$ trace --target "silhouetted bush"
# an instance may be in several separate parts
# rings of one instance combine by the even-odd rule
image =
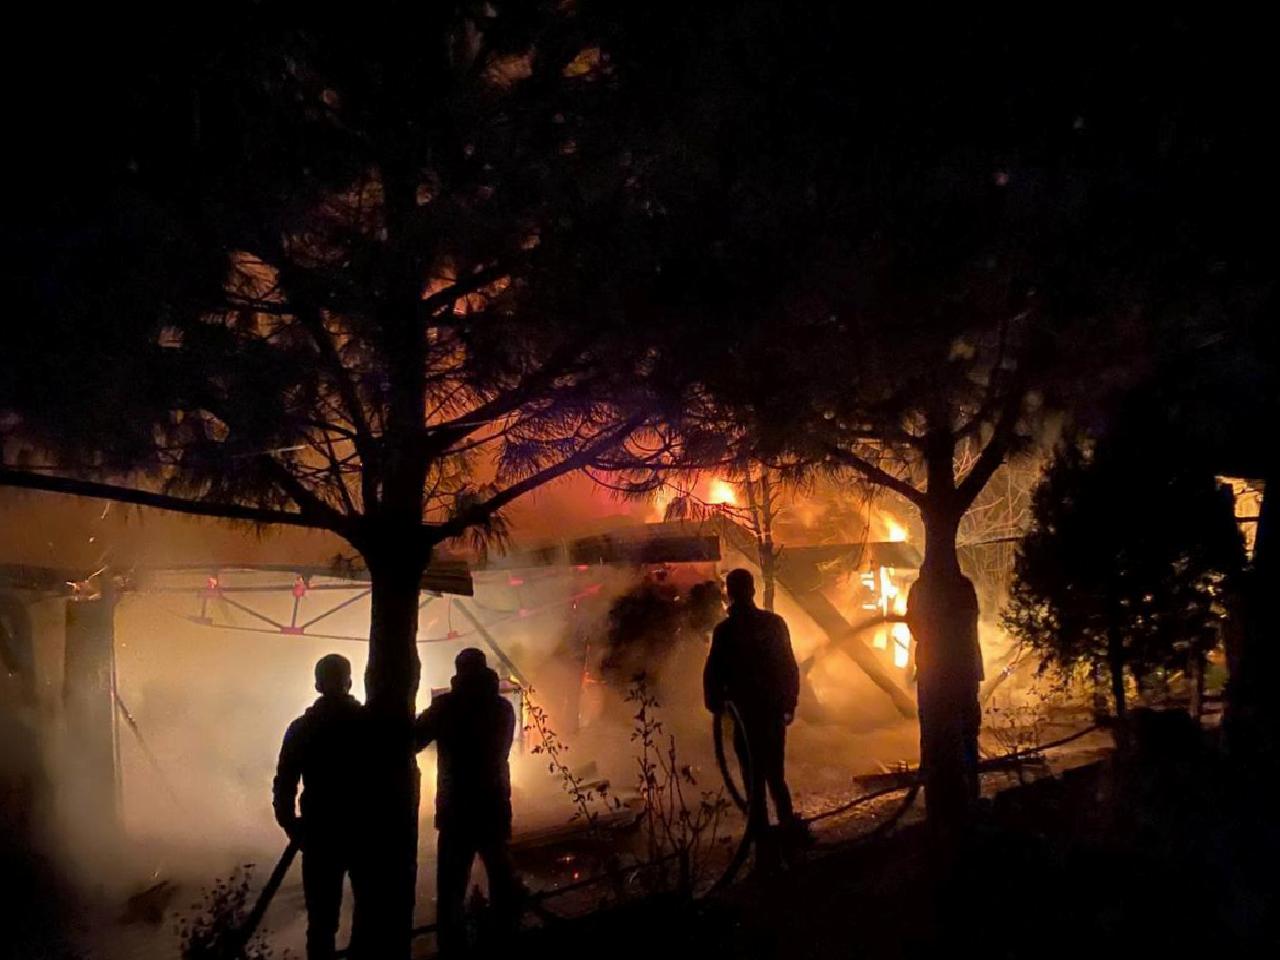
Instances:
[[[277,955],[266,939],[266,931],[259,929],[246,941],[243,935],[244,925],[252,906],[250,895],[253,876],[253,864],[235,867],[228,877],[215,879],[212,886],[203,891],[200,899],[191,905],[187,914],[178,919],[175,931],[179,937],[182,960],[273,960]],[[289,950],[279,954],[280,960],[288,960],[292,955]]]

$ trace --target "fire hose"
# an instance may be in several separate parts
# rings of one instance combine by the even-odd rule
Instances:
[[[751,804],[761,801],[761,791],[752,789],[752,759],[749,733],[733,701],[726,701],[726,713],[732,718],[735,728],[735,741],[741,744],[742,777],[745,790],[740,792],[731,773],[725,756],[723,726],[720,713],[713,718],[713,743],[717,762],[728,793],[748,820],[743,835],[726,869],[708,891],[708,895],[717,893],[733,882],[749,855],[752,843],[756,841],[756,818],[752,816]],[[923,782],[918,770],[909,784],[899,784],[864,795],[835,808],[801,820],[806,825],[838,815],[864,803],[906,789],[908,794],[894,812],[872,830],[856,839],[857,843],[867,842],[885,833],[896,825],[914,803]]]
[[[713,741],[716,760],[729,795],[747,818],[747,827],[730,864],[710,892],[714,893],[731,883],[744,863],[754,836],[748,801],[759,792],[750,790],[750,744],[747,731],[736,708],[730,701],[726,705],[734,721],[737,733],[743,745],[746,762],[743,774],[746,798],[738,788],[729,768],[724,751],[724,736],[720,714],[713,719]],[[859,844],[871,841],[893,828],[913,805],[924,782],[923,769],[917,766],[908,782],[895,784],[864,794],[838,806],[802,819],[803,824],[808,825],[843,814],[861,805],[904,790],[908,793],[891,814],[871,830],[857,837],[853,842]],[[978,764],[978,773],[991,772],[1013,761],[1073,742],[1098,729],[1098,725],[1094,724],[1054,741],[1019,750],[1004,756],[985,759]]]
[[[746,814],[748,810],[748,802],[743,792],[740,792],[727,764],[724,747],[723,718],[726,714],[718,713],[713,716],[713,742],[715,758],[728,794],[740,811]],[[745,745],[745,728],[742,724],[736,707],[732,701],[726,701],[726,713],[731,713],[736,730],[741,731]],[[744,786],[749,793],[749,781],[744,776]]]
[[[729,796],[744,815],[748,814],[748,800],[743,793],[749,793],[749,772],[744,770],[744,790],[740,790],[731,772],[725,755],[723,725],[718,714],[713,722],[713,742],[715,758]],[[838,815],[862,804],[904,789],[912,789],[911,800],[913,800],[919,783],[918,771],[910,783],[897,784],[864,795],[830,810],[802,819],[802,823],[809,824]],[[726,713],[730,715],[739,734],[748,757],[750,753],[749,737],[738,712],[732,702],[728,702]]]
[[[245,948],[260,924],[273,897],[277,893],[299,850],[298,846],[291,842],[283,852],[257,899],[254,906],[236,936],[231,956],[236,956]],[[554,922],[566,919],[545,909],[544,903],[548,900],[594,885],[612,877],[623,876],[675,859],[676,855],[672,854],[651,862],[636,864],[613,873],[588,877],[554,889],[525,895],[521,907],[533,913],[545,922]],[[411,938],[417,938],[437,931],[438,923],[432,923],[411,929]],[[349,957],[349,946],[335,952],[335,958]]]
[[[281,885],[291,866],[299,850],[297,843],[291,840],[281,855],[248,916],[235,937],[229,956],[238,957],[244,951],[260,924],[271,901]]]
[[[751,756],[749,736],[736,707],[731,701],[726,703],[726,712],[731,716],[742,741],[744,797],[733,778],[724,753],[722,718],[718,713],[713,720],[713,741],[716,759],[728,793],[747,818],[747,826],[728,866],[707,894],[719,892],[733,882],[749,854],[754,837],[750,805],[759,792],[751,790]],[[893,812],[873,829],[851,841],[860,844],[875,839],[894,827],[912,806],[923,784],[922,768],[916,767],[909,782],[890,785],[863,795],[830,809],[802,819],[806,825],[837,816],[877,799],[905,790],[907,794]],[[298,852],[297,844],[290,843],[283,852],[241,930],[237,941],[242,949],[253,935]],[[533,894],[525,898],[524,908],[537,914],[544,922],[563,919],[543,908],[545,901],[605,881],[617,872],[584,878],[562,887]],[[983,760],[978,766],[978,772],[991,772],[1012,761],[1068,744],[1097,730],[1099,725],[1094,724],[1057,740],[1025,749],[1000,757]],[[620,872],[627,874],[673,859],[673,854],[654,862],[634,865]],[[412,929],[411,935],[416,938],[436,931],[436,923]],[[337,957],[348,956],[348,949],[337,951]]]
[[[756,792],[751,790],[751,749],[746,727],[736,706],[732,701],[727,701],[725,713],[731,717],[742,745],[741,756],[744,791],[740,791],[732,776],[725,756],[723,740],[722,714],[714,716],[713,739],[716,759],[727,789],[734,802],[747,817],[747,826],[728,866],[709,892],[715,893],[732,883],[746,860],[755,839],[751,803],[757,799]],[[236,942],[241,950],[250,941],[299,850],[295,843],[290,843],[281,856],[238,935]],[[545,901],[607,880],[611,873],[586,878],[562,887],[525,897],[524,909],[532,911],[546,922],[562,919],[543,907]],[[634,865],[621,872],[631,873],[675,858],[674,854],[652,863]],[[436,931],[437,923],[412,929],[411,936],[416,938]],[[349,955],[349,948],[337,951],[337,958]],[[861,798],[857,802],[868,800],[870,796]]]
[[[729,702],[725,712],[730,715],[741,734],[745,762],[743,773],[745,792],[739,790],[730,771],[724,752],[722,718],[718,714],[714,720],[713,737],[716,759],[729,794],[747,817],[747,826],[729,865],[707,894],[715,893],[732,883],[747,857],[754,839],[749,807],[753,792],[750,788],[750,741],[736,706]],[[910,782],[895,784],[864,794],[845,803],[803,819],[804,824],[811,824],[840,815],[869,802],[905,790],[907,794],[890,815],[870,830],[851,841],[857,844],[868,842],[884,834],[896,825],[913,805],[924,782],[921,768],[910,771]],[[979,772],[991,772],[1012,761],[1068,744],[1099,729],[1095,724],[1059,739],[1002,756],[982,761],[978,767]],[[578,880],[566,886],[535,894],[526,901],[526,908],[533,910],[545,919],[557,920],[562,919],[541,909],[541,904],[550,899],[607,880],[612,874],[603,874]],[[634,865],[622,872],[630,873],[671,860],[676,855],[669,855],[654,862]],[[433,931],[434,924],[414,931],[414,936]]]
[[[746,825],[741,839],[726,869],[712,887],[709,893],[715,893],[732,883],[746,860],[755,837],[755,819],[751,805],[760,801],[760,791],[751,789],[752,779],[752,753],[746,726],[734,702],[728,699],[725,703],[725,713],[732,717],[735,728],[735,742],[741,742],[740,759],[746,798],[739,792],[729,771],[724,751],[722,716],[718,713],[713,716],[713,739],[716,758],[727,789],[736,804],[746,817]]]

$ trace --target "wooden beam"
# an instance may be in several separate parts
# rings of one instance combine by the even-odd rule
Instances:
[[[501,647],[490,632],[463,600],[458,600],[453,602],[475,628],[486,644],[508,671],[511,676],[527,689],[531,686],[519,669]]]
[[[887,695],[900,715],[909,719],[917,718],[918,712],[914,699],[891,676],[874,652],[858,635],[871,624],[851,625],[820,591],[794,589],[784,571],[777,571],[775,575],[777,586],[783,588],[794,601],[827,635],[832,644],[847,652],[873,683]],[[723,518],[719,524],[726,538],[735,549],[754,560],[756,552],[755,538],[748,531],[729,518]]]

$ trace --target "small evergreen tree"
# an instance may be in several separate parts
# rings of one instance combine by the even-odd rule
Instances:
[[[1017,551],[1012,595],[1003,617],[1006,628],[1040,653],[1044,663],[1067,667],[1082,664],[1109,676],[1117,719],[1125,717],[1125,670],[1140,684],[1155,667],[1182,667],[1198,678],[1204,657],[1217,644],[1217,628],[1225,613],[1221,600],[1227,581],[1239,572],[1245,557],[1229,497],[1224,497],[1212,477],[1178,453],[1171,437],[1119,434],[1093,445],[1077,440],[1065,441],[1056,451],[1034,496],[1032,528]]]

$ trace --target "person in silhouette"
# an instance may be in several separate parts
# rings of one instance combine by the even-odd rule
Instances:
[[[350,694],[352,674],[350,661],[336,653],[322,657],[315,665],[315,688],[321,696],[299,717],[290,724],[284,736],[273,786],[273,803],[276,821],[302,852],[303,887],[308,917],[306,941],[308,960],[327,960],[335,955],[344,874],[350,877],[356,912],[360,912],[363,874],[357,832],[364,819],[358,802],[364,788],[360,774],[362,758],[367,756],[365,708]],[[300,780],[303,788],[298,810],[294,807]]]
[[[470,873],[476,855],[480,856],[488,878],[491,903],[500,936],[510,932],[518,919],[515,906],[518,888],[508,853],[512,814],[508,755],[514,739],[515,715],[512,705],[500,694],[498,675],[488,667],[483,651],[469,647],[457,654],[450,690],[437,696],[415,723],[416,746],[420,750],[434,742],[438,752],[435,826],[438,831],[437,866],[438,940],[442,955],[456,955],[466,950],[464,907]]]
[[[801,679],[785,621],[779,616],[756,607],[754,578],[746,569],[735,569],[725,577],[729,603],[728,616],[715,627],[703,677],[705,705],[718,718],[731,701],[741,725],[735,727],[735,748],[748,782],[751,827],[759,849],[764,849],[769,824],[765,790],[772,796],[780,827],[786,836],[803,842],[808,836],[807,829],[795,815],[785,775],[785,732],[795,716]]]

